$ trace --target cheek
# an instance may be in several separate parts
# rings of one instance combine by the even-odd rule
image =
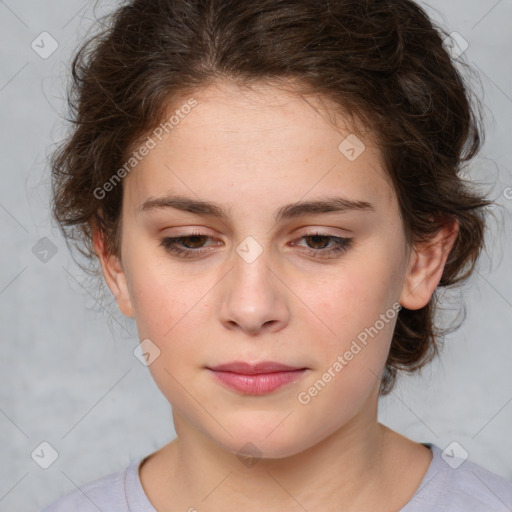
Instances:
[[[321,284],[310,281],[309,286],[301,289],[301,294],[304,303],[323,323],[327,333],[331,333],[337,340],[347,340],[378,321],[381,315],[388,311],[391,316],[393,311],[392,307],[398,296],[393,275],[384,259],[380,261],[365,261],[361,257],[357,263],[340,269],[338,273],[331,275],[329,280]]]
[[[314,341],[312,351],[317,355],[315,372],[299,391],[303,395],[297,396],[298,402],[309,409],[311,417],[320,418],[318,427],[328,428],[334,424],[342,424],[350,420],[371,397],[376,395],[380,384],[381,374],[386,361],[398,312],[396,302],[394,307],[388,290],[383,282],[378,286],[357,280],[354,276],[340,285],[331,287],[328,298],[324,296],[318,304],[322,307],[322,318],[336,334],[325,336],[323,347],[319,347],[318,336],[310,336]]]
[[[200,326],[207,320],[200,315],[206,314],[205,308],[201,307],[201,297],[205,294],[200,283],[195,286],[176,276],[171,276],[164,270],[154,267],[141,270],[139,274],[133,276],[133,299],[138,334],[141,340],[150,339],[158,349],[158,356],[148,367],[153,379],[163,395],[179,409],[188,405],[187,394],[183,392],[183,385],[193,385],[190,379],[190,370],[201,365],[200,337]]]
[[[131,277],[131,298],[140,338],[149,338],[158,345],[164,345],[166,340],[180,324],[186,316],[191,307],[194,297],[190,285],[181,280],[177,276],[171,275],[157,265],[150,266],[143,264],[138,265],[135,263]]]
[[[343,403],[339,410],[340,415],[346,415],[355,410],[364,399],[378,387],[381,373],[386,361],[399,308],[396,281],[396,274],[393,270],[392,258],[383,251],[379,253],[370,251],[344,267],[326,283],[309,288],[309,298],[311,307],[322,321],[315,320],[310,327],[311,350],[317,355],[317,364],[315,373],[305,389],[300,390],[306,393],[305,400],[311,400],[320,409],[329,408],[332,403]],[[327,333],[322,338],[322,348],[319,347],[319,338],[314,331]]]
[[[209,306],[210,294],[215,282],[215,276],[193,279],[172,273],[167,269],[154,265],[150,267],[139,267],[139,271],[132,276],[132,297],[138,334],[141,340],[148,339],[158,347],[161,357],[150,366],[150,371],[160,387],[160,382],[167,387],[172,384],[167,371],[177,378],[184,376],[188,370],[206,363],[202,358],[204,348],[200,345],[205,341],[204,330],[212,325],[212,310]]]

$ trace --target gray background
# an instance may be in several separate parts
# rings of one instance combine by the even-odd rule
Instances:
[[[94,13],[90,1],[54,0],[44,2],[0,0],[0,101],[2,150],[0,154],[0,216],[2,244],[0,274],[1,385],[0,390],[0,511],[34,511],[76,486],[125,467],[132,459],[146,455],[174,437],[170,406],[157,389],[147,370],[131,353],[138,342],[134,324],[119,313],[111,296],[101,304],[93,292],[94,286],[77,268],[49,215],[49,175],[46,157],[65,132],[59,114],[66,114],[65,93],[69,57],[76,44],[85,37],[94,17],[108,11],[116,2],[101,2]],[[421,376],[403,378],[395,391],[381,402],[380,421],[418,441],[435,443],[444,448],[455,440],[467,450],[470,459],[512,481],[512,379],[511,364],[512,273],[510,268],[512,193],[512,160],[512,75],[510,67],[512,50],[512,0],[431,0],[434,18],[450,31],[458,31],[470,45],[463,57],[481,73],[481,95],[486,106],[488,139],[471,173],[499,204],[488,238],[488,247],[472,280],[463,288],[468,316],[462,328],[447,337],[442,359],[427,368]],[[31,47],[31,43],[42,31],[48,31],[60,46],[48,59],[42,59]],[[58,459],[47,469],[40,468],[30,456],[43,440],[50,443],[58,452]],[[44,263],[34,253],[46,236],[58,251]],[[456,316],[459,291],[446,296],[447,318]]]

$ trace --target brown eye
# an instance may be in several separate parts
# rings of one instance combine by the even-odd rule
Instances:
[[[316,249],[325,249],[325,248],[328,244],[331,237],[330,237],[326,235],[308,235],[303,238],[308,239],[312,241],[312,244],[307,243],[311,248]],[[324,242],[326,243],[322,243],[322,241]]]
[[[334,257],[348,250],[352,244],[352,239],[325,234],[314,232],[316,233],[305,234],[300,238],[306,241],[307,246],[296,244],[300,247],[302,247],[306,254],[319,258]]]
[[[189,257],[200,256],[206,252],[210,252],[211,248],[205,245],[210,238],[208,235],[200,233],[193,233],[178,237],[168,237],[164,238],[160,241],[160,245],[168,252],[176,255],[179,257]]]
[[[200,248],[205,242],[208,237],[205,235],[195,235],[191,236],[181,237],[180,239],[186,248],[195,249]]]

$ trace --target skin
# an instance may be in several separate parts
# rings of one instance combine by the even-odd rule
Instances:
[[[309,389],[349,347],[358,334],[378,320],[395,303],[412,310],[426,306],[436,287],[457,234],[457,223],[448,224],[427,244],[407,247],[395,192],[387,179],[380,153],[369,134],[362,139],[367,149],[352,162],[337,147],[352,130],[341,115],[334,127],[318,100],[262,83],[250,91],[229,83],[219,82],[192,95],[199,103],[124,179],[121,257],[106,254],[101,233],[95,232],[94,244],[107,283],[124,315],[135,318],[140,339],[149,338],[161,352],[149,366],[153,379],[172,406],[177,438],[145,459],[138,472],[146,494],[157,511],[303,510],[328,512],[364,510],[397,511],[413,496],[431,462],[431,450],[388,429],[377,421],[379,386],[396,319],[389,321],[347,365],[305,406],[297,400],[298,393]],[[298,381],[262,396],[250,396],[222,386],[205,367],[232,361],[275,361],[308,369]],[[286,204],[335,196],[370,202],[376,210],[311,214],[275,223],[274,213]],[[170,208],[139,212],[142,202],[170,193],[218,203],[230,216],[222,220]],[[164,237],[188,236],[194,229],[208,236],[188,246],[208,251],[191,258],[180,258],[159,244]],[[317,231],[323,235],[353,238],[353,243],[345,252],[322,257],[320,252],[334,246],[331,238],[312,239],[304,236]],[[263,252],[250,264],[235,251],[249,235],[258,242]],[[261,457],[246,466],[237,455],[248,441],[258,448]]]

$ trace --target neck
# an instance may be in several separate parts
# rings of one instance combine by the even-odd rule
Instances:
[[[378,508],[389,487],[389,468],[384,469],[389,458],[386,448],[390,430],[377,423],[376,406],[371,418],[366,414],[354,418],[341,429],[333,433],[310,448],[292,456],[276,459],[245,460],[245,465],[237,455],[224,449],[189,425],[180,415],[175,413],[174,418],[178,438],[165,447],[168,461],[175,461],[167,466],[167,482],[173,481],[174,493],[178,488],[183,498],[184,510],[194,506],[200,511],[202,505],[207,505],[209,510],[260,510],[263,503],[267,511],[288,510],[295,502],[308,510],[339,511],[339,503],[352,504],[343,510],[356,510]],[[173,474],[169,475],[168,467],[174,468]]]

